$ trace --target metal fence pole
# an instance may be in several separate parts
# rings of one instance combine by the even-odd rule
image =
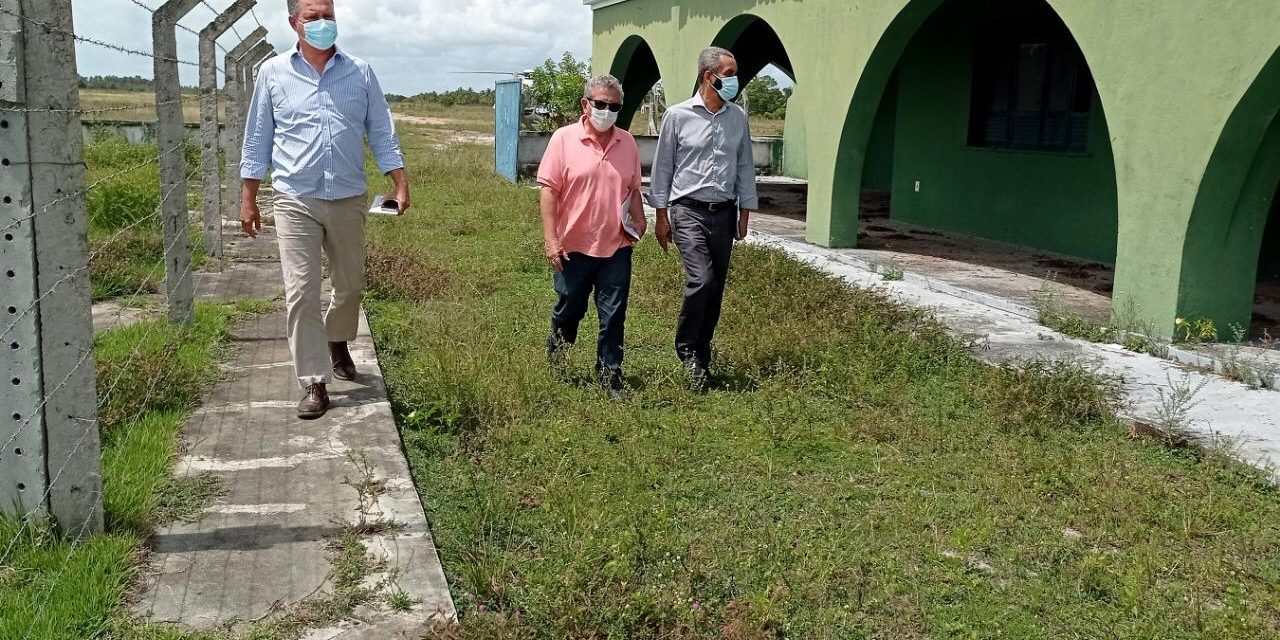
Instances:
[[[220,14],[200,32],[199,47],[200,81],[202,202],[204,231],[204,251],[206,256],[221,260],[223,254],[222,247],[221,192],[222,185],[219,152],[216,41],[237,21],[256,5],[256,0],[237,0],[227,10]]]
[[[202,0],[169,0],[154,12],[152,22],[157,123],[157,141],[159,154],[161,206],[166,270],[166,290],[170,320],[175,323],[186,324],[192,321],[194,314],[194,293],[193,280],[190,274],[191,250],[188,235],[188,211],[185,154],[184,119],[178,65],[175,27],[178,21],[199,4]]]
[[[224,197],[225,217],[230,220],[238,220],[240,215],[241,185],[239,166],[241,149],[243,138],[243,126],[241,116],[247,97],[243,95],[243,90],[239,68],[239,60],[262,41],[268,31],[264,27],[259,27],[225,55],[223,68],[225,76],[224,83],[227,101],[224,131],[224,142],[226,169],[224,176]]]
[[[75,537],[103,529],[100,441],[97,426],[84,187],[83,142],[80,125],[71,0],[0,0],[0,133],[0,294],[0,368],[5,372],[0,387],[0,510],[18,509],[22,515],[51,515],[65,533]]]

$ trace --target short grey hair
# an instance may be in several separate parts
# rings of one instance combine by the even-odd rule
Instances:
[[[721,65],[721,59],[726,56],[731,58],[735,57],[732,52],[724,48],[713,46],[705,49],[699,54],[698,63],[699,70],[698,77],[700,82],[707,72],[716,73]]]
[[[601,88],[617,92],[620,100],[625,100],[624,91],[622,85],[618,79],[612,75],[606,74],[591,78],[584,88],[584,93],[583,98],[588,100],[592,99],[594,91]]]
[[[300,0],[287,0],[287,7],[289,16],[295,16],[299,14],[300,8]]]

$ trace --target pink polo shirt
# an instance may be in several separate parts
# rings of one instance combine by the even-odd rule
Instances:
[[[554,133],[543,156],[538,172],[538,183],[555,191],[558,199],[556,217],[557,233],[565,252],[576,252],[599,258],[610,258],[620,249],[634,244],[621,228],[621,206],[631,192],[641,187],[641,163],[638,148],[631,133],[615,126],[607,145],[602,149],[588,130],[590,124],[584,119],[561,128]]]

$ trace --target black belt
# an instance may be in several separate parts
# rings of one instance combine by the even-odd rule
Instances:
[[[692,209],[713,213],[723,211],[729,211],[738,209],[736,201],[732,200],[714,203],[705,202],[690,198],[685,197],[674,200],[672,204]]]

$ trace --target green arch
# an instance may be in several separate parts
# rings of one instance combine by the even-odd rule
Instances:
[[[1276,118],[1280,105],[1280,49],[1277,49],[1264,65],[1229,116],[1208,163],[1196,196],[1183,245],[1179,282],[1178,314],[1184,317],[1213,319],[1223,337],[1229,335],[1226,329],[1232,325],[1249,326],[1253,307],[1259,257],[1266,223],[1280,178],[1280,118]]]
[[[863,171],[877,113],[899,62],[928,19],[945,5],[964,0],[911,0],[897,14],[880,36],[859,77],[847,110],[835,158],[830,205],[830,224],[828,244],[835,247],[850,247],[856,245]],[[1042,6],[1063,23],[1074,39],[1074,31],[1049,0],[1036,0],[1036,4]],[[1106,122],[1105,101],[1095,81],[1095,99],[1099,101],[1102,123]],[[1114,159],[1110,168],[1112,201],[1117,199]],[[1088,54],[1081,47],[1086,63],[1091,67]]]
[[[796,82],[796,76],[792,62],[780,37],[770,24],[761,17],[751,14],[742,14],[727,22],[710,44],[730,50],[737,60],[739,68],[738,74],[740,86],[745,87],[768,65],[773,64],[783,71],[792,81]]]
[[[633,119],[642,104],[645,97],[661,78],[661,73],[652,49],[645,39],[638,35],[632,35],[625,39],[616,52],[609,72],[622,83],[624,90],[624,106],[618,117],[618,126],[629,130]]]

